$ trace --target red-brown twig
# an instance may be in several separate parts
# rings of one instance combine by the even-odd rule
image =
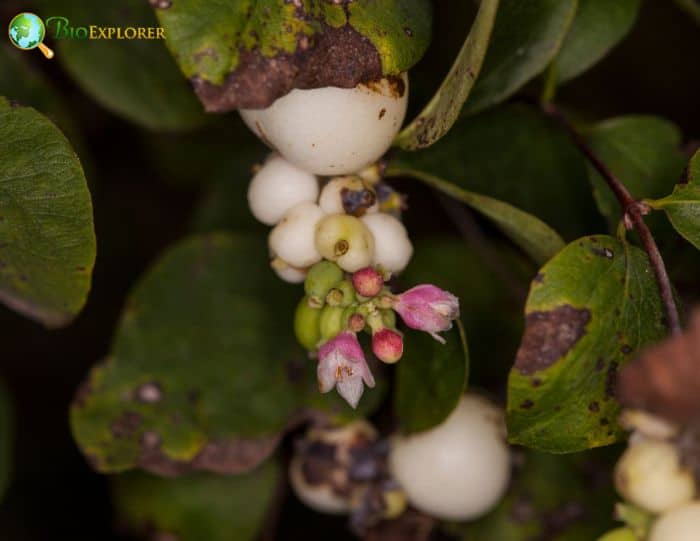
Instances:
[[[666,313],[667,324],[672,334],[677,335],[681,333],[680,319],[669,277],[662,257],[652,234],[645,222],[643,217],[648,211],[644,204],[636,200],[625,186],[596,155],[584,139],[556,106],[550,103],[546,103],[541,106],[546,114],[559,122],[568,134],[573,142],[597,171],[603,178],[616,197],[623,211],[623,219],[628,228],[634,227],[638,234],[647,254],[655,276]]]

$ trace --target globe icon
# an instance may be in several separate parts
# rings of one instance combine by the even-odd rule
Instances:
[[[43,44],[43,40],[45,36],[45,26],[43,20],[33,13],[25,12],[17,15],[12,19],[9,25],[8,32],[11,43],[18,48],[24,50],[30,50],[38,47],[43,54],[49,59],[53,57],[54,53],[50,48]]]

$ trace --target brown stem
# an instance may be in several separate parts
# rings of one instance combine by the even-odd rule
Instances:
[[[547,115],[558,121],[568,134],[573,142],[603,178],[616,197],[623,211],[623,218],[627,227],[634,227],[638,234],[651,264],[658,286],[663,304],[665,308],[668,326],[672,334],[676,335],[681,333],[680,319],[671,284],[664,262],[654,238],[642,217],[649,211],[645,205],[634,198],[626,187],[598,157],[584,139],[556,106],[550,103],[540,105]]]

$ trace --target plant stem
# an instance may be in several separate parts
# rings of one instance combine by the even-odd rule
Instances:
[[[541,105],[542,110],[549,116],[558,121],[568,134],[573,142],[606,182],[616,197],[623,211],[623,220],[628,228],[634,227],[638,234],[648,257],[656,279],[666,314],[667,324],[672,334],[677,335],[681,333],[680,319],[671,284],[663,259],[653,236],[646,224],[643,216],[649,211],[648,207],[634,198],[626,187],[599,158],[581,135],[554,104],[546,103]]]

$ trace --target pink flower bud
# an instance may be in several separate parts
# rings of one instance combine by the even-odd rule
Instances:
[[[340,395],[349,403],[352,408],[356,408],[363,393],[365,384],[370,388],[375,386],[375,381],[366,362],[362,349],[354,333],[343,331],[321,346],[319,350],[319,362],[317,368],[317,375],[320,392],[327,393],[335,387]]]
[[[373,334],[372,341],[372,350],[376,357],[382,361],[389,364],[397,362],[401,357],[403,353],[403,338],[398,332],[388,328],[384,328]]]
[[[379,294],[384,284],[384,280],[380,272],[371,267],[366,267],[355,272],[352,276],[352,282],[354,287],[358,294],[364,297],[372,298]]]
[[[393,307],[399,314],[407,326],[411,328],[428,332],[441,343],[445,343],[444,339],[436,333],[451,329],[453,320],[459,318],[459,299],[452,294],[433,285],[423,284],[414,287],[396,297]]]

